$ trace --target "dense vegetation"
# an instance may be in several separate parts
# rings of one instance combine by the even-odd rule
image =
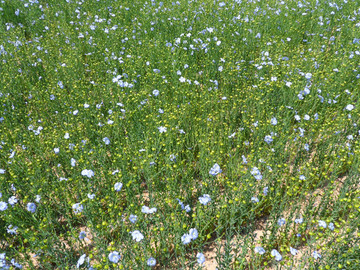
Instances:
[[[360,2],[355,0],[309,1],[247,0],[218,1],[207,0],[173,1],[117,0],[85,1],[1,0],[0,6],[0,269],[147,269],[307,269],[360,269],[359,227],[360,187],[359,183],[360,89]]]

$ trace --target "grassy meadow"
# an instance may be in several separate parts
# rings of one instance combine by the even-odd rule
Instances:
[[[228,0],[162,0],[0,0],[0,269],[252,269],[360,269],[360,6],[358,0]]]

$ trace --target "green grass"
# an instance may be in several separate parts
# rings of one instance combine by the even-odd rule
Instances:
[[[359,181],[360,43],[360,4],[356,1],[182,1],[35,1],[3,0],[0,4],[0,131],[0,269],[77,269],[131,269],[208,269],[213,253],[218,269],[359,269],[360,203]],[[135,241],[133,231],[140,231],[144,238]],[[198,253],[205,255],[205,264],[198,263]],[[202,200],[205,193],[212,199],[205,205]],[[145,214],[143,206],[157,209]],[[156,264],[152,267],[149,258],[156,258]],[[79,237],[84,230],[87,238]]]

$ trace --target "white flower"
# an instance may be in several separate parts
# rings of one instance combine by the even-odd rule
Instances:
[[[103,142],[107,145],[111,144],[110,143],[110,139],[108,137],[104,137],[106,138],[103,138]]]
[[[294,256],[296,256],[298,252],[298,250],[294,248],[290,247],[290,253]]]
[[[0,170],[0,174],[4,174],[6,171],[7,170],[1,169]]]
[[[318,223],[319,226],[325,229],[327,226],[326,222],[322,220],[319,220]]]
[[[133,240],[135,240],[136,242],[140,242],[143,238],[144,240],[144,237],[142,233],[138,230],[134,230],[136,231],[130,232],[132,236]]]
[[[7,229],[7,232],[10,234],[15,234],[16,236],[17,232],[18,227],[17,226],[9,225]]]
[[[28,203],[27,206],[27,211],[32,212],[30,213],[34,213],[36,211],[36,207],[35,203]]]
[[[84,263],[86,258],[86,254],[84,254],[81,256],[80,257],[77,263],[76,267],[79,268],[80,268],[80,266]]]
[[[321,254],[316,251],[315,250],[312,254],[312,255],[314,259],[318,259],[322,257]]]
[[[265,142],[269,144],[273,141],[272,137],[270,135],[266,135],[264,139]]]
[[[165,133],[167,130],[167,128],[162,126],[158,127],[159,132],[161,133]]]
[[[251,200],[251,202],[256,203],[260,202],[258,201],[260,200],[256,197],[252,197]]]
[[[15,196],[12,196],[8,199],[8,203],[13,206],[13,205],[17,203],[18,200],[17,199]]]
[[[354,109],[354,105],[350,104],[348,105],[347,105],[345,109],[349,111],[353,110]]]
[[[150,257],[147,261],[147,265],[151,267],[155,266],[156,264],[156,259],[152,257]]]
[[[72,209],[73,209],[75,214],[77,214],[83,211],[83,207],[82,204],[78,203],[74,204],[73,203]]]
[[[274,256],[276,261],[281,261],[282,259],[282,257],[280,253],[275,249],[274,248],[271,252],[271,255]]]
[[[142,206],[141,212],[144,213],[148,214],[152,214],[156,212],[157,210],[157,208],[153,207],[155,208],[150,208],[147,206]]]
[[[204,263],[205,261],[205,257],[203,253],[197,253],[197,256],[196,254],[198,264],[200,264],[200,265]]]
[[[159,90],[155,90],[157,89],[153,90],[153,92],[152,92],[155,97],[159,95]]]
[[[306,73],[305,76],[306,79],[309,80],[312,78],[312,74],[310,73]]]
[[[181,238],[182,243],[185,245],[190,243],[192,239],[191,235],[189,234],[184,234]]]
[[[137,216],[132,214],[131,214],[129,218],[130,222],[134,224],[137,220]]]
[[[260,171],[257,167],[253,167],[250,173],[253,175],[256,180],[260,180],[262,179],[262,175]]]
[[[305,86],[304,91],[303,89],[303,94],[306,95],[310,94],[310,90],[308,86]]]
[[[57,154],[59,153],[60,149],[58,148],[54,148],[54,153]]]
[[[299,219],[295,219],[295,223],[299,224],[303,223],[303,218],[297,218]]]
[[[211,199],[209,195],[207,194],[205,194],[201,197],[199,197],[199,200],[201,204],[206,205],[211,201]]]
[[[255,247],[254,251],[257,253],[260,253],[258,254],[263,255],[265,253],[265,249],[259,246]]]
[[[193,228],[189,230],[189,235],[191,236],[192,240],[194,240],[198,238],[198,232],[196,228]]]
[[[281,226],[285,224],[286,222],[287,221],[283,218],[279,218],[281,219],[278,219],[278,225]]]
[[[332,232],[335,228],[334,225],[331,221],[328,226],[328,227]]]
[[[70,138],[69,133],[65,133],[64,137],[65,139],[69,139]]]
[[[213,176],[215,176],[223,171],[221,169],[220,167],[216,162],[211,169],[210,168],[209,174]]]
[[[305,144],[304,147],[305,150],[308,151],[309,151],[309,144]]]
[[[108,255],[108,257],[109,261],[113,263],[118,263],[121,257],[119,253],[120,252],[114,251],[112,252]]]
[[[115,191],[120,192],[118,191],[122,191],[121,190],[123,186],[124,185],[120,182],[119,182],[115,184],[114,187]]]
[[[84,169],[81,173],[81,175],[86,176],[89,178],[90,178],[94,176],[94,172],[91,170]]]
[[[274,116],[271,120],[271,124],[274,125],[276,125],[278,123],[276,118]]]
[[[73,158],[71,158],[70,163],[71,161],[71,165],[73,168],[76,164],[76,160]]]

